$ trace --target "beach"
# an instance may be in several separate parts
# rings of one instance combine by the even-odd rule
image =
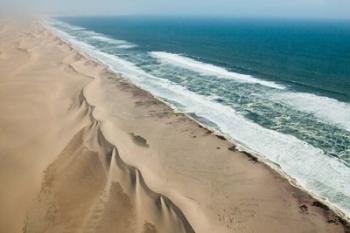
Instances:
[[[349,224],[328,207],[292,185],[286,179],[250,154],[238,151],[236,146],[193,121],[183,114],[176,112],[156,98],[77,50],[46,29],[37,18],[24,21],[2,20],[0,30],[0,110],[0,180],[2,186],[0,196],[0,232],[15,233],[66,232],[141,232],[145,233],[166,232],[201,232],[205,233],[246,232],[318,232],[350,232]]]

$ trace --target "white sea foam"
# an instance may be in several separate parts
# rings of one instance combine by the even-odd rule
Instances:
[[[328,97],[320,96],[308,93],[284,92],[286,93],[279,93],[273,96],[277,101],[281,101],[301,111],[306,112],[312,114],[316,117],[326,122],[337,126],[346,130],[350,132],[350,104],[333,99]]]
[[[347,103],[341,102],[331,98],[319,96],[313,94],[305,93],[285,92],[279,93],[272,96],[277,100],[281,101],[298,110],[312,114],[317,118],[331,124],[335,125],[348,131],[350,131],[350,105]],[[208,64],[202,63],[186,57],[174,54],[163,52],[151,52],[150,54],[161,61],[196,71],[204,75],[213,75],[223,77],[238,79],[245,82],[258,83],[262,85],[283,89],[284,87],[278,84],[271,82],[260,80],[247,75],[230,72],[223,68]]]
[[[117,46],[117,48],[122,49],[128,49],[137,47],[137,45],[133,44],[123,44],[125,45],[121,45]]]
[[[158,59],[162,62],[177,66],[197,72],[203,75],[215,76],[219,78],[225,78],[247,83],[258,84],[269,87],[274,88],[281,89],[285,89],[286,87],[271,81],[266,81],[259,79],[255,78],[250,75],[241,74],[229,71],[221,67],[216,66],[211,64],[207,64],[193,59],[176,54],[169,53],[165,52],[150,52],[150,55]]]
[[[47,22],[52,25],[52,24],[56,24],[56,25],[64,27],[71,31],[78,31],[85,30],[85,28],[84,27],[76,26],[66,23],[63,22],[58,20],[48,19],[47,19],[46,23]]]
[[[167,100],[171,103],[179,103],[179,105],[172,106],[186,113],[194,113],[200,117],[203,117],[213,122],[219,127],[220,131],[227,135],[235,141],[254,152],[259,154],[264,159],[279,165],[284,172],[296,180],[298,184],[316,195],[325,199],[349,216],[350,214],[350,175],[349,168],[337,159],[326,155],[319,149],[312,146],[300,140],[293,136],[287,135],[271,130],[265,128],[244,118],[233,109],[229,107],[213,101],[210,97],[203,96],[192,92],[188,90],[183,86],[177,85],[168,80],[158,78],[140,69],[133,64],[114,55],[105,53],[92,46],[75,39],[68,34],[59,31],[58,35],[88,55],[106,65],[114,72],[123,74],[125,78],[129,79],[137,85],[157,96]]]
[[[67,29],[71,31],[76,31],[78,30],[89,38],[99,41],[107,43],[114,46],[119,49],[128,49],[133,48],[138,46],[134,44],[124,40],[115,39],[107,36],[103,34],[88,30],[82,27],[74,26],[60,21],[56,21],[50,20],[48,21],[51,25],[54,24],[59,25],[59,26]]]
[[[107,43],[111,45],[113,45],[117,48],[122,49],[128,49],[132,48],[137,47],[136,45],[127,41],[123,40],[115,39],[107,36],[103,34],[94,32],[95,31],[90,31],[86,30],[86,31],[82,32],[90,37],[88,38],[91,38],[95,40]]]
[[[110,38],[109,37],[97,34],[97,35],[92,36],[92,38],[93,38],[100,41],[105,42],[112,44],[128,44],[128,42],[122,40],[118,40]]]
[[[115,39],[102,35],[95,35],[90,38],[95,38],[93,39],[98,40],[112,45],[116,45],[117,48],[122,49],[128,49],[132,48],[137,47],[136,45],[126,41],[122,40]]]
[[[70,25],[68,24],[70,30],[75,31],[81,31],[86,29],[83,27],[76,26]]]

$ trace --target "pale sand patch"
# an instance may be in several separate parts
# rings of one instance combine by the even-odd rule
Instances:
[[[66,109],[75,97],[75,93],[88,81],[81,77],[72,78],[52,68],[52,62],[64,54],[62,51],[56,50],[57,56],[50,56],[50,45],[52,49],[56,46],[49,38],[45,41],[32,40],[28,37],[28,44],[47,45],[47,50],[36,49],[30,52],[24,48],[19,48],[17,39],[24,35],[8,26],[6,30],[2,31],[1,37],[0,50],[7,54],[6,59],[0,62],[0,71],[1,75],[0,86],[0,106],[1,110],[0,121],[0,181],[2,188],[0,194],[0,232],[21,232],[26,214],[26,210],[32,205],[32,201],[36,196],[41,184],[43,172],[65,146],[76,131],[84,125],[84,117],[76,118],[74,113],[67,113]],[[39,54],[40,60],[35,60],[28,53]],[[33,33],[37,30],[32,27]]]

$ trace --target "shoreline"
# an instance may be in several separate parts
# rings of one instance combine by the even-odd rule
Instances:
[[[279,165],[273,162],[263,158],[260,154],[251,150],[246,146],[237,142],[230,137],[214,129],[211,129],[195,119],[190,116],[191,115],[183,114],[204,128],[209,130],[219,138],[223,141],[222,137],[230,143],[231,143],[235,150],[240,152],[244,154],[250,159],[254,161],[258,162],[264,165],[269,169],[275,172],[284,179],[292,186],[307,194],[312,198],[321,203],[327,208],[331,209],[337,216],[343,220],[348,224],[350,224],[350,216],[347,215],[332,203],[312,192],[308,190],[299,184],[296,180],[281,169]],[[168,103],[162,102],[166,105]]]
[[[319,232],[349,232],[350,226],[332,210],[303,190],[292,185],[289,180],[250,153],[238,151],[235,144],[207,129],[186,114],[178,113],[162,101],[129,81],[65,41],[37,22],[20,34],[18,43],[9,36],[9,42],[12,46],[1,48],[20,68],[13,72],[3,68],[6,78],[2,90],[11,84],[19,90],[10,97],[22,94],[21,103],[26,104],[44,101],[41,111],[52,114],[53,120],[32,121],[31,115],[25,116],[28,124],[22,126],[12,139],[20,136],[22,130],[31,132],[31,125],[43,124],[43,130],[57,125],[58,131],[52,133],[53,142],[36,139],[50,146],[59,144],[56,150],[48,152],[52,157],[34,173],[41,174],[37,181],[40,187],[28,195],[27,190],[19,190],[31,204],[23,206],[25,233],[68,231],[77,232],[106,232],[117,229],[122,232],[141,232],[145,233],[174,232],[292,232],[314,231]],[[48,155],[47,150],[40,153],[34,151],[29,158],[28,166]],[[7,216],[6,209],[15,207],[8,204],[0,214],[0,219],[15,218],[20,229],[22,217]],[[7,114],[22,114],[20,110],[12,111],[5,102],[0,102]],[[22,82],[27,82],[35,87],[27,86],[29,99],[23,93]],[[5,117],[0,126],[11,125]],[[44,93],[45,98],[35,92],[36,88]],[[0,204],[12,199],[4,196]],[[24,170],[24,174],[28,177],[33,175]],[[5,228],[0,220],[0,230]],[[32,138],[27,132],[23,137]],[[35,148],[35,143],[28,144]]]
[[[206,125],[190,115],[177,110],[175,106],[173,106],[160,98],[154,95],[150,92],[144,89],[136,83],[127,78],[124,78],[123,75],[112,70],[109,67],[102,63],[97,59],[88,55],[84,51],[57,35],[52,30],[52,26],[48,26],[46,22],[42,21],[44,28],[55,35],[58,39],[67,44],[73,49],[77,51],[87,58],[92,60],[98,63],[104,67],[110,72],[115,75],[119,76],[123,79],[128,82],[132,85],[141,90],[146,92],[166,106],[170,107],[175,114],[182,114],[200,126],[208,130],[220,139],[225,140],[229,143],[231,143],[235,150],[244,154],[250,159],[254,156],[254,160],[264,165],[269,169],[276,173],[284,179],[292,186],[307,194],[313,199],[314,199],[322,204],[319,204],[320,208],[329,209],[335,213],[340,219],[345,222],[344,225],[350,224],[350,216],[349,216],[336,206],[324,198],[319,196],[319,195],[308,190],[301,185],[296,180],[281,169],[280,165],[277,164],[265,158],[257,152],[252,151],[251,149],[243,144],[238,142],[230,136],[225,134],[214,128]]]
[[[216,136],[218,136],[221,141],[224,136],[224,140],[230,143],[237,148],[237,146],[243,148],[236,150],[244,154],[248,153],[247,157],[250,158],[251,155],[258,160],[258,162],[264,165],[269,169],[276,173],[284,179],[292,186],[307,194],[313,199],[320,202],[319,206],[323,209],[331,209],[339,218],[339,220],[345,221],[345,224],[341,221],[344,226],[350,224],[350,217],[336,207],[331,203],[315,194],[307,190],[297,183],[294,178],[291,177],[280,168],[279,165],[265,159],[257,153],[252,152],[249,148],[243,145],[236,142],[231,137],[231,140],[229,136],[225,135],[218,131],[203,124],[199,121],[189,115],[185,113],[179,112],[173,107],[161,99],[149,92],[143,89],[133,82],[128,79],[124,79],[121,74],[116,73],[110,69],[102,63],[96,59],[88,55],[83,51],[76,47],[72,44],[59,36],[55,35],[57,38],[67,44],[73,49],[79,52],[85,57],[94,61],[100,64],[106,68],[110,72],[115,75],[119,76],[123,79],[142,91],[144,91],[151,95],[151,96],[170,108],[177,114],[179,113],[184,115],[191,120],[202,127],[208,130]],[[46,29],[51,32],[49,28]]]

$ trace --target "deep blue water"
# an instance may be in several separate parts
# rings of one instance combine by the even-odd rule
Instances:
[[[350,215],[350,21],[321,21],[246,19],[156,18],[148,17],[74,17],[51,20],[50,25],[54,27],[58,35],[128,79],[157,96],[179,111],[185,112],[204,124],[224,134],[244,147],[260,155],[265,159],[278,165],[290,176],[296,179],[301,186],[326,199],[345,212]]]
[[[315,92],[350,102],[350,21],[306,21],[254,19],[206,19],[176,18],[126,17],[80,17],[78,18],[63,18],[64,21],[87,28],[94,31],[138,44],[141,50],[150,51],[165,51],[173,53],[179,53],[206,62],[228,68],[234,71],[246,73],[270,80],[275,80],[286,83],[297,89]]]

